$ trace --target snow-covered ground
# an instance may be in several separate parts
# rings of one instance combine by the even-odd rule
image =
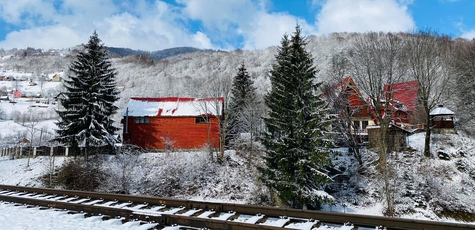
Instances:
[[[25,230],[31,229],[44,230],[62,230],[66,229],[73,230],[147,230],[157,225],[155,224],[146,224],[142,225],[137,221],[128,222],[122,225],[121,219],[111,219],[104,221],[102,220],[102,216],[97,216],[85,218],[84,214],[68,214],[67,211],[49,209],[45,210],[41,210],[37,207],[28,208],[27,206],[20,206],[10,203],[0,202],[0,229]],[[169,229],[179,229],[176,227],[172,228],[166,228]]]
[[[23,205],[19,206],[11,203],[4,202],[0,202],[0,229],[31,229],[48,230],[65,229],[80,230],[84,229],[93,230],[112,229],[143,230],[151,228],[156,225],[152,223],[140,225],[140,222],[130,222],[122,224],[120,219],[112,219],[103,221],[100,216],[89,217],[85,218],[83,214],[68,214],[64,211],[51,209],[45,210],[41,210],[37,207],[29,208]],[[21,159],[11,160],[7,157],[0,157],[0,184],[16,185],[23,186],[42,186],[38,179],[47,172],[49,166],[50,157],[38,157],[31,159],[29,168],[27,165],[27,159]],[[191,167],[195,167],[199,171],[208,160],[199,161],[198,158],[207,158],[204,153],[190,153],[168,153],[159,154],[153,153],[143,154],[149,165],[153,162],[157,164],[162,164],[164,158],[169,159],[173,159],[179,161],[180,155],[188,154],[190,160],[187,164]],[[237,187],[231,182],[224,182],[218,186],[205,187],[202,192],[191,199],[200,200],[227,202],[236,202],[224,196],[220,198],[215,194],[211,194],[226,189],[223,187]],[[331,227],[323,225],[318,228],[312,229],[327,230],[351,230],[352,226]],[[164,168],[157,167],[157,172],[150,171],[146,174],[152,176],[172,168]],[[55,162],[58,166],[67,161],[67,157],[55,157]],[[229,168],[228,172],[229,180],[236,180],[231,174],[238,173],[238,170]],[[296,225],[293,227],[304,229],[310,229],[310,225]],[[164,228],[170,230],[179,229],[179,226]],[[210,199],[208,195],[213,195],[217,197],[216,199]],[[232,151],[229,156],[234,158]],[[187,177],[183,174],[179,176]],[[251,184],[248,180],[246,183]],[[240,176],[245,179],[245,176]]]
[[[130,156],[120,159],[116,156],[105,156],[104,170],[111,176],[98,190],[103,191],[120,191],[119,174],[112,174],[121,168],[127,167],[128,187],[130,194],[138,194],[220,202],[259,204],[266,201],[261,198],[267,194],[264,187],[259,183],[255,166],[260,160],[235,151],[226,151],[224,163],[217,163],[214,156],[205,151],[189,152],[144,153],[138,156]],[[470,172],[475,171],[475,162],[473,161],[475,141],[465,135],[435,135],[432,142],[434,152],[443,151],[449,155],[451,159],[443,160],[434,155],[431,159],[424,158],[422,154],[424,135],[420,132],[409,137],[408,142],[415,151],[392,155],[397,173],[392,181],[397,209],[400,217],[411,219],[456,222],[455,219],[438,216],[437,207],[442,207],[450,209],[472,211],[475,207],[474,186],[474,179],[470,178]],[[385,202],[380,189],[381,185],[371,163],[377,155],[367,150],[363,152],[368,163],[364,165],[366,172],[350,178],[350,183],[353,187],[340,187],[342,193],[332,194],[336,199],[336,203],[322,207],[324,211],[354,213],[370,215],[383,215]],[[0,184],[40,187],[44,186],[39,179],[48,172],[51,157],[40,156],[32,159],[28,168],[26,158],[12,160],[8,157],[0,157]],[[337,162],[344,163],[349,170],[355,162],[345,149],[338,149],[340,153]],[[72,158],[55,157],[55,166],[57,167]],[[16,129],[14,121],[3,121],[0,125],[5,124],[9,126],[5,130]],[[91,229],[102,229],[90,227],[96,221],[92,219],[86,219],[84,224]],[[343,199],[348,195],[352,199]],[[44,228],[48,229],[65,229],[63,228]],[[461,164],[465,170],[459,169]],[[348,189],[347,195],[343,192]],[[360,192],[350,191],[353,189]]]
[[[392,184],[396,197],[396,206],[399,216],[405,218],[444,221],[455,221],[448,218],[440,217],[436,211],[447,207],[453,211],[462,210],[475,213],[475,198],[471,194],[475,193],[475,164],[474,139],[466,135],[434,135],[432,141],[433,158],[428,159],[421,156],[425,135],[419,133],[408,137],[408,144],[416,151],[403,153],[392,154],[395,172]],[[260,204],[265,202],[266,189],[259,183],[255,166],[259,161],[258,157],[251,159],[253,168],[249,166],[248,156],[232,151],[226,152],[226,162],[219,165],[207,151],[201,152],[147,153],[141,155],[134,165],[130,165],[130,193],[159,196],[171,196],[176,198],[224,202]],[[327,211],[354,213],[373,215],[382,215],[385,209],[380,180],[372,164],[376,155],[370,151],[364,150],[364,170],[361,174],[355,169],[348,182],[339,194],[334,194],[336,203],[322,207]],[[22,114],[32,113],[47,116],[54,116],[55,104],[49,104],[47,108],[34,107],[37,99],[15,99],[16,104],[0,100],[0,146],[10,143],[22,133],[28,132],[28,128],[12,120]],[[43,186],[38,178],[46,174],[50,160],[47,156],[31,159],[29,168],[26,159],[11,160],[4,156],[0,161],[0,184],[28,186]],[[31,94],[44,93],[50,94],[58,92],[59,82],[46,82],[42,85],[29,86],[28,81],[18,81],[18,87],[23,91]],[[338,163],[349,171],[356,163],[345,149],[340,149],[341,153],[338,157]],[[108,156],[106,160],[110,163],[105,169],[110,173],[125,165],[112,156]],[[54,118],[43,121],[36,125],[35,129],[45,128],[50,134],[55,132]],[[118,191],[122,189],[111,178],[100,189],[104,191]],[[8,90],[14,87],[14,82],[0,81],[0,87]],[[437,152],[443,152],[450,156],[449,160],[438,159]],[[55,157],[57,166],[66,161],[64,157]],[[161,84],[142,84],[153,88]],[[84,224],[90,229],[109,229],[92,227]],[[14,75],[23,76],[29,74],[17,73]],[[155,92],[155,90],[141,90],[145,92]],[[18,229],[30,229],[20,225]],[[67,229],[68,227],[45,229]],[[97,222],[94,220],[85,220],[85,222]],[[0,216],[8,215],[0,211]],[[136,92],[131,96],[136,96]]]
[[[66,229],[71,230],[148,230],[158,225],[154,223],[148,223],[142,224],[138,221],[131,221],[123,224],[121,219],[116,219],[102,220],[102,216],[85,217],[84,214],[68,214],[67,211],[50,209],[44,210],[40,210],[39,207],[30,207],[3,202],[0,202],[0,229],[25,230],[33,229],[42,230],[62,230]],[[354,228],[352,226],[332,227],[323,225],[313,230],[350,230]],[[292,226],[295,228],[306,229],[310,229],[312,225],[302,225],[298,226]],[[166,230],[176,230],[181,229],[180,226],[162,228]]]
[[[9,120],[18,118],[22,114],[28,114],[32,113],[45,118],[50,118],[56,116],[54,111],[57,107],[54,97],[58,95],[61,84],[60,82],[44,82],[41,87],[40,85],[30,86],[28,81],[0,81],[0,92],[8,92],[8,100],[0,100],[0,120]],[[14,98],[13,93],[16,88],[21,91],[23,95],[30,95],[26,98]]]

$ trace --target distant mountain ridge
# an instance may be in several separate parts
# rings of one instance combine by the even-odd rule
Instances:
[[[178,55],[187,53],[191,53],[199,51],[214,52],[213,50],[209,49],[202,49],[191,47],[176,47],[162,50],[149,52],[149,51],[138,50],[134,50],[129,48],[107,47],[107,49],[113,56],[117,56],[122,57],[130,55],[136,55],[147,54],[154,60],[160,60]]]

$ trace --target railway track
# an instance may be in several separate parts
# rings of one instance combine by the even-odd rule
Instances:
[[[349,222],[355,228],[370,228],[374,229],[379,226],[388,229],[419,229],[436,230],[449,229],[454,230],[475,229],[475,225],[417,220],[363,215],[313,211],[223,203],[218,203],[171,199],[152,197],[76,191],[47,189],[0,185],[0,200],[30,205],[69,210],[73,212],[84,212],[90,215],[102,215],[106,218],[122,218],[123,221],[138,220],[148,224],[152,223],[155,229],[160,229],[170,226],[183,226],[183,229],[280,229],[284,228],[297,229],[313,229],[322,225],[331,225],[342,226]]]

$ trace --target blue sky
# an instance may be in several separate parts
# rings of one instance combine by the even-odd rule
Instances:
[[[86,42],[95,29],[106,45],[151,51],[180,46],[231,50],[236,49],[261,49],[278,44],[283,34],[292,32],[297,22],[302,26],[305,34],[325,35],[334,32],[358,32],[379,31],[390,32],[409,31],[428,28],[450,36],[471,39],[475,37],[475,0],[1,0],[0,5],[0,47],[5,49],[30,47],[47,49],[52,48],[67,48]]]

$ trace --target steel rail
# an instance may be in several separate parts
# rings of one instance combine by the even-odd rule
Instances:
[[[189,210],[194,209],[209,210],[213,210],[217,212],[235,212],[240,215],[256,215],[260,214],[269,217],[279,218],[284,216],[297,219],[317,220],[324,223],[331,223],[340,224],[349,223],[359,227],[370,227],[383,226],[389,229],[416,229],[441,230],[452,229],[450,230],[475,229],[475,225],[470,224],[442,222],[399,218],[395,218],[380,216],[329,212],[313,211],[296,209],[269,207],[248,205],[227,203],[220,203],[197,201],[172,199],[156,197],[140,196],[91,192],[37,188],[2,185],[0,185],[0,189],[4,190],[17,191],[84,197],[94,199],[115,200],[125,202],[131,202],[139,204],[145,203],[150,206],[155,205],[165,205],[171,207],[183,207]],[[252,229],[253,224],[248,224],[230,221],[224,221],[212,219],[205,219],[195,220],[198,218],[181,216],[175,219],[174,215],[163,214],[162,217],[156,217],[150,216],[145,218],[161,223],[174,224],[193,223],[197,225],[196,227],[205,227],[210,228],[210,225],[216,226],[210,229]],[[259,225],[259,229],[281,229],[281,228]],[[223,228],[214,228],[217,226],[221,226],[223,223],[229,227]],[[0,200],[7,199],[0,195]],[[137,215],[132,213],[127,215]]]
[[[123,217],[124,221],[139,220],[155,223],[162,227],[177,225],[193,227],[197,228],[218,229],[241,230],[247,229],[251,230],[255,229],[276,230],[283,229],[279,227],[253,224],[236,222],[232,222],[224,220],[205,218],[201,218],[168,214],[153,215],[136,213],[134,210],[119,208],[100,206],[89,205],[74,203],[29,198],[14,196],[10,196],[0,195],[0,200],[10,202],[51,208],[65,210],[81,212],[89,214],[113,217]]]

